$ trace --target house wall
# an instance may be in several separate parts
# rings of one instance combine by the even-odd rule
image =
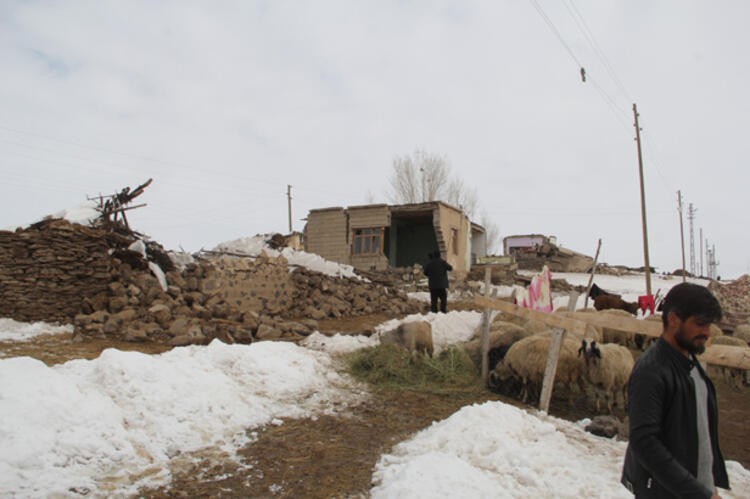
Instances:
[[[374,206],[348,208],[349,220],[349,225],[350,229],[384,227],[390,226],[390,213],[387,205],[378,205]]]
[[[331,208],[322,210],[314,210],[309,213],[305,231],[305,248],[308,252],[317,254],[328,260],[350,264],[350,253],[346,211],[342,208]]]
[[[440,233],[438,236],[438,243],[445,259],[451,264],[455,272],[462,273],[466,273],[469,267],[467,263],[466,255],[468,251],[468,246],[470,226],[469,220],[464,216],[462,212],[439,203],[439,205],[433,216],[437,216],[436,224],[436,228]],[[452,234],[454,229],[458,231],[458,236],[455,241],[458,246],[454,251]]]
[[[349,229],[351,231],[362,228],[382,228],[387,229],[390,225],[390,212],[387,205],[375,205],[364,207],[356,207],[348,209]],[[369,269],[373,268],[379,270],[388,268],[388,258],[384,255],[355,255],[351,254],[351,244],[352,236],[350,233],[349,242],[347,249],[349,253],[349,263],[356,268],[365,269]],[[383,250],[387,251],[385,244],[385,230],[381,243]]]

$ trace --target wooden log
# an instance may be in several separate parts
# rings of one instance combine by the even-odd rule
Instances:
[[[585,320],[585,322],[592,325],[614,329],[634,334],[642,334],[653,337],[659,337],[662,333],[663,327],[660,321],[643,320],[624,316],[602,313],[590,313],[588,314],[582,314],[581,320]]]
[[[698,360],[712,365],[750,370],[750,348],[746,348],[742,347],[725,345],[712,345],[707,347],[705,351],[702,355],[698,356]]]
[[[586,323],[584,320],[568,318],[557,314],[527,309],[500,299],[479,296],[474,298],[474,302],[481,307],[486,307],[529,319],[535,319],[548,325],[561,328],[580,336],[585,336],[586,332]]]

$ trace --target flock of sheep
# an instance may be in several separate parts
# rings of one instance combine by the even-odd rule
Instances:
[[[562,343],[555,377],[556,389],[566,390],[571,406],[576,395],[578,399],[594,397],[596,411],[600,413],[602,399],[610,414],[615,406],[623,408],[627,405],[627,383],[634,364],[633,352],[647,348],[654,339],[643,335],[635,335],[615,329],[587,324],[584,334],[567,333]],[[490,326],[489,345],[489,387],[506,395],[517,396],[524,402],[538,399],[544,376],[553,335],[551,327],[537,320],[501,313],[495,317]],[[434,351],[430,323],[421,321],[400,324],[395,330],[381,334],[381,343],[398,343],[413,352],[420,352],[431,356]],[[750,340],[750,325],[738,327],[733,336],[724,336],[719,328],[713,324],[710,343],[747,347]],[[553,313],[585,321],[583,314],[612,314],[633,317],[630,313],[623,310],[609,309],[598,311],[589,309],[572,312],[560,310]],[[477,365],[481,365],[481,335],[478,329],[473,339],[463,346]],[[660,314],[644,319],[661,321]],[[724,375],[728,374],[736,377],[736,373],[725,370]]]

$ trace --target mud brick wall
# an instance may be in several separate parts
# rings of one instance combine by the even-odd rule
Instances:
[[[248,310],[271,315],[275,315],[288,311],[292,305],[292,298],[295,291],[295,287],[292,281],[286,259],[282,257],[268,257],[264,255],[256,259],[226,257],[213,261],[213,268],[201,282],[200,291],[213,298],[222,300],[241,310]]]
[[[83,299],[105,291],[110,281],[110,259],[102,231],[59,220],[37,223],[26,229],[13,232],[0,230],[0,317],[7,317],[22,321],[50,321],[71,322],[75,315],[80,312]]]

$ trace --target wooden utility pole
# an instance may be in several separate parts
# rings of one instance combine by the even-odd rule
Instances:
[[[292,203],[291,190],[292,186],[287,184],[288,209],[288,215],[289,233],[291,234],[293,230],[292,225]]]
[[[680,220],[680,229],[681,245],[682,267],[682,281],[686,283],[686,278],[685,271],[686,273],[685,254],[684,236],[683,223],[683,208],[681,195],[681,191],[678,190],[678,209]]]
[[[647,225],[644,180],[643,173],[642,150],[640,136],[640,128],[639,128],[637,107],[634,102],[633,109],[635,120],[635,126],[639,169],[640,189],[643,239],[644,256],[646,280],[646,294],[651,296],[651,273],[647,232]]]

